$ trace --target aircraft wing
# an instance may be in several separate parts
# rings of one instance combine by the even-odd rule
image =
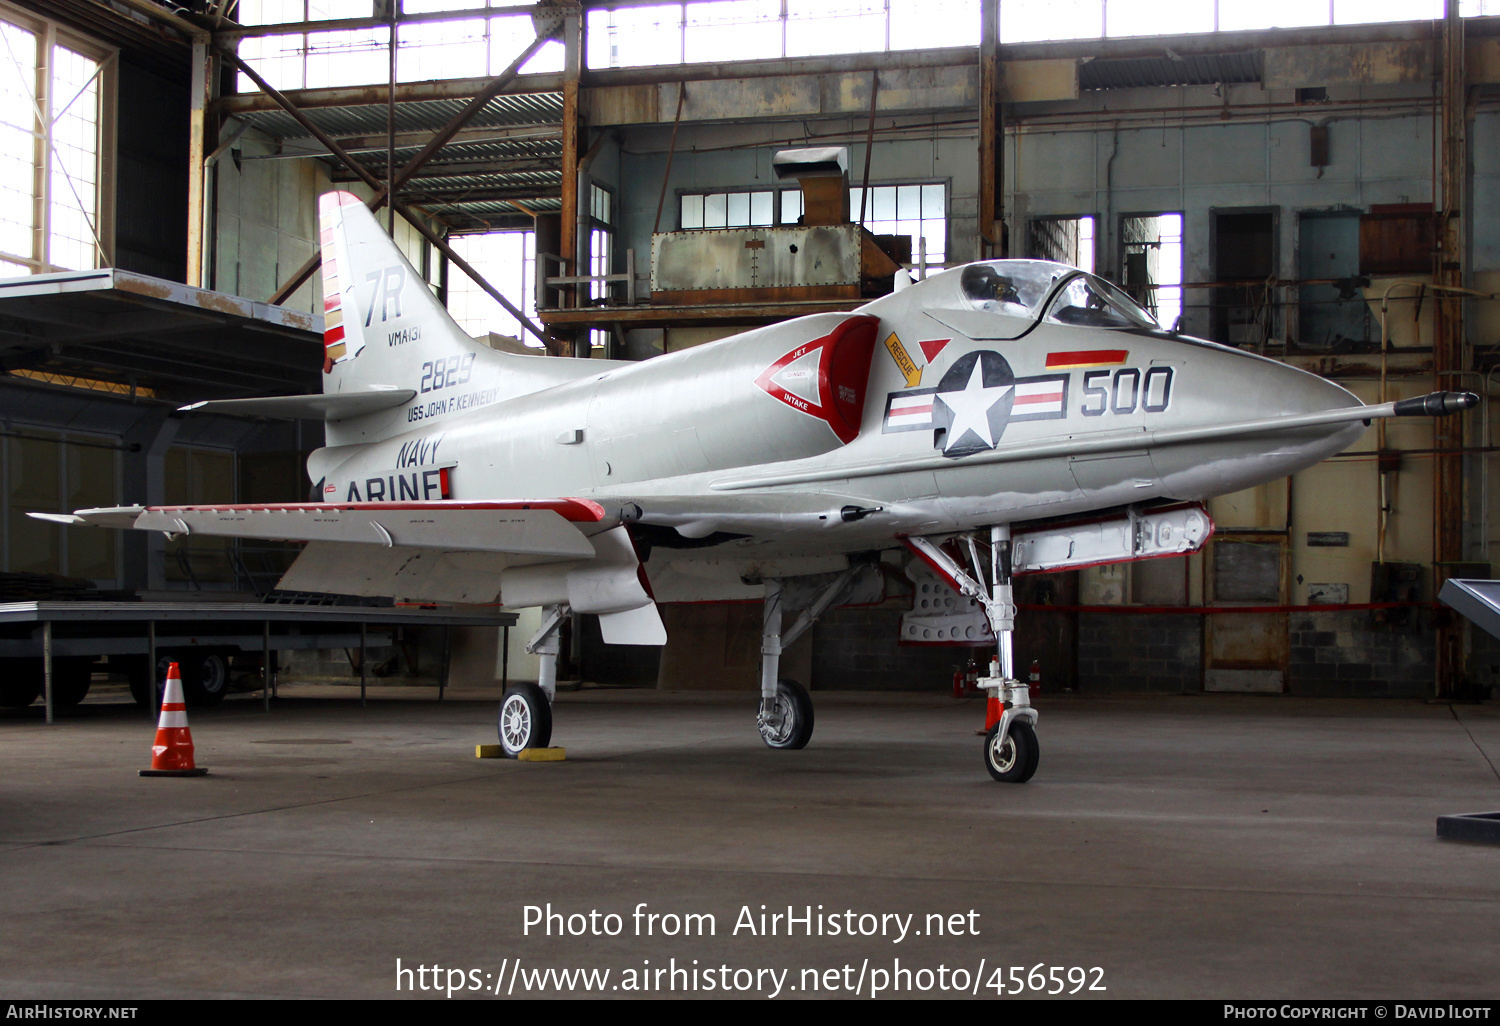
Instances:
[[[606,518],[604,508],[589,500],[567,498],[519,501],[454,501],[347,503],[298,503],[201,506],[120,507],[80,510],[73,514],[31,514],[34,518],[67,524],[161,531],[173,536],[194,534],[289,541],[359,543],[389,547],[476,551],[568,559],[593,558],[594,549],[582,528],[599,524]]]
[[[578,612],[597,614],[606,643],[663,645],[666,633],[627,531],[598,503],[585,498],[531,500],[257,504],[210,506],[121,507],[81,510],[73,514],[30,514],[37,519],[69,525],[164,531],[171,536],[198,535],[307,542],[279,585],[283,590],[403,598],[454,603],[489,603],[498,600],[511,607],[566,604]]]

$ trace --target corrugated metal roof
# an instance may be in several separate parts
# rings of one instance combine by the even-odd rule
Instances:
[[[518,215],[497,193],[523,200],[530,209],[560,209],[562,139],[562,93],[529,93],[494,97],[466,123],[463,133],[431,157],[423,171],[402,190],[408,198],[460,226],[473,226]],[[329,135],[346,142],[362,136],[364,145],[356,149],[354,156],[375,177],[386,176],[387,153],[380,144],[387,131],[387,107],[374,87],[369,104],[304,108],[306,117]],[[395,131],[407,135],[394,154],[400,168],[425,145],[428,138],[468,105],[465,99],[398,102],[395,112]],[[283,110],[239,114],[254,127],[284,141],[291,150],[321,150],[305,128]],[[477,132],[521,130],[520,138],[472,139]],[[349,175],[336,167],[335,179],[347,179]],[[496,166],[515,161],[515,167]]]
[[[1161,57],[1143,58],[1100,58],[1087,61],[1079,69],[1080,89],[1093,90],[1163,86],[1206,85],[1225,83],[1254,83],[1262,81],[1262,59],[1260,51],[1243,53],[1182,56],[1167,50]]]
[[[496,96],[469,120],[468,128],[561,124],[563,106],[561,93],[532,93]],[[302,111],[319,128],[335,136],[361,135],[383,133],[387,130],[387,109],[383,101],[349,106],[307,108]],[[403,101],[396,106],[396,128],[397,132],[437,131],[468,104],[466,99]],[[279,110],[245,112],[236,116],[248,121],[255,127],[281,139],[309,139],[309,133],[286,112]]]

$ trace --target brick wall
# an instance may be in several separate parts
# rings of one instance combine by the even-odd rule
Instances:
[[[1382,628],[1371,611],[1316,612],[1289,616],[1290,647],[1289,690],[1292,694],[1312,696],[1387,697],[1419,697],[1432,692],[1435,643],[1431,610],[1410,610],[1413,621],[1405,627]]]
[[[1078,649],[1077,666],[1078,688],[1081,692],[1115,691],[1120,692],[1195,693],[1202,690],[1202,634],[1200,616],[1171,615],[1080,613],[1078,619]]]
[[[812,680],[815,689],[931,691],[949,693],[955,665],[966,663],[972,652],[985,665],[993,649],[972,649],[956,647],[898,645],[900,609],[853,609],[828,610],[814,627]]]

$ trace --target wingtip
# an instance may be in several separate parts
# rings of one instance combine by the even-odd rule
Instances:
[[[36,512],[27,512],[27,516],[36,520],[56,523],[66,525],[85,525],[89,522],[83,518],[73,514],[59,514]]]

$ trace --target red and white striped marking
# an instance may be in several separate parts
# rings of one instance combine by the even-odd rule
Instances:
[[[891,399],[886,422],[891,428],[924,427],[930,425],[932,416],[933,393],[906,396],[896,396]]]
[[[1064,379],[1053,378],[1039,381],[1018,381],[1015,386],[1015,394],[1013,410],[1016,415],[1062,415],[1065,396],[1065,386]]]

